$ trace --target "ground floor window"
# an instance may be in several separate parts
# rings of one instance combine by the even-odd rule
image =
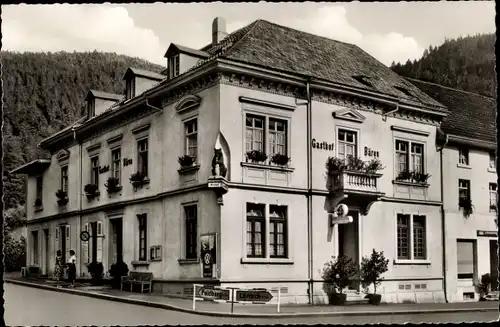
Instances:
[[[38,231],[32,231],[32,245],[33,243],[32,250],[32,262],[34,265],[38,265],[39,263],[39,248]]]
[[[185,215],[185,235],[186,259],[197,259],[197,205],[190,205],[184,207]]]
[[[475,240],[457,240],[457,279],[472,279],[474,275],[475,269],[475,253],[476,249]]]
[[[397,214],[397,257],[401,260],[423,260],[427,259],[426,242],[426,217],[421,215],[403,214]]]
[[[285,258],[289,255],[287,245],[288,241],[287,224],[287,206],[259,204],[253,203],[247,203],[246,208],[246,255],[250,258],[265,258],[268,254],[270,258]]]

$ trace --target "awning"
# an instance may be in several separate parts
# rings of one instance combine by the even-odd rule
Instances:
[[[47,169],[50,166],[51,160],[47,159],[37,159],[21,166],[10,171],[10,174],[19,174],[36,175],[41,173]]]

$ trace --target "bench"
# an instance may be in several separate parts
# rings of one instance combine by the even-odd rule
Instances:
[[[120,289],[123,290],[124,285],[129,284],[130,286],[130,292],[133,292],[133,285],[141,285],[141,293],[147,291],[152,292],[152,284],[153,274],[150,272],[137,272],[131,271],[128,276],[121,276],[121,285]]]

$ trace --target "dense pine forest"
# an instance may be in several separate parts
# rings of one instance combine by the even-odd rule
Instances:
[[[408,60],[405,64],[394,63],[390,66],[395,72],[403,76],[414,78],[472,92],[488,96],[496,97],[495,47],[496,34],[486,34],[474,36],[462,37],[456,39],[448,39],[441,45],[437,47],[431,46],[425,50],[422,59],[412,61]]]
[[[113,53],[88,52],[82,53],[73,52],[39,53],[18,53],[1,51],[3,85],[4,89],[3,108],[4,112],[3,141],[4,152],[3,163],[4,199],[5,209],[16,207],[24,202],[24,180],[19,176],[10,176],[7,171],[35,159],[48,156],[36,146],[42,139],[60,130],[79,119],[83,115],[84,99],[89,89],[94,89],[123,95],[125,87],[122,77],[128,67],[134,67],[159,72],[165,68],[143,60]]]

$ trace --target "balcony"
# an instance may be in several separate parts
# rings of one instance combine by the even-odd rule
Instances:
[[[382,174],[376,173],[371,173],[362,171],[344,170],[339,170],[328,173],[327,188],[338,202],[342,201],[349,206],[357,207],[361,209],[363,215],[367,215],[372,204],[386,194],[379,190],[378,181]]]

